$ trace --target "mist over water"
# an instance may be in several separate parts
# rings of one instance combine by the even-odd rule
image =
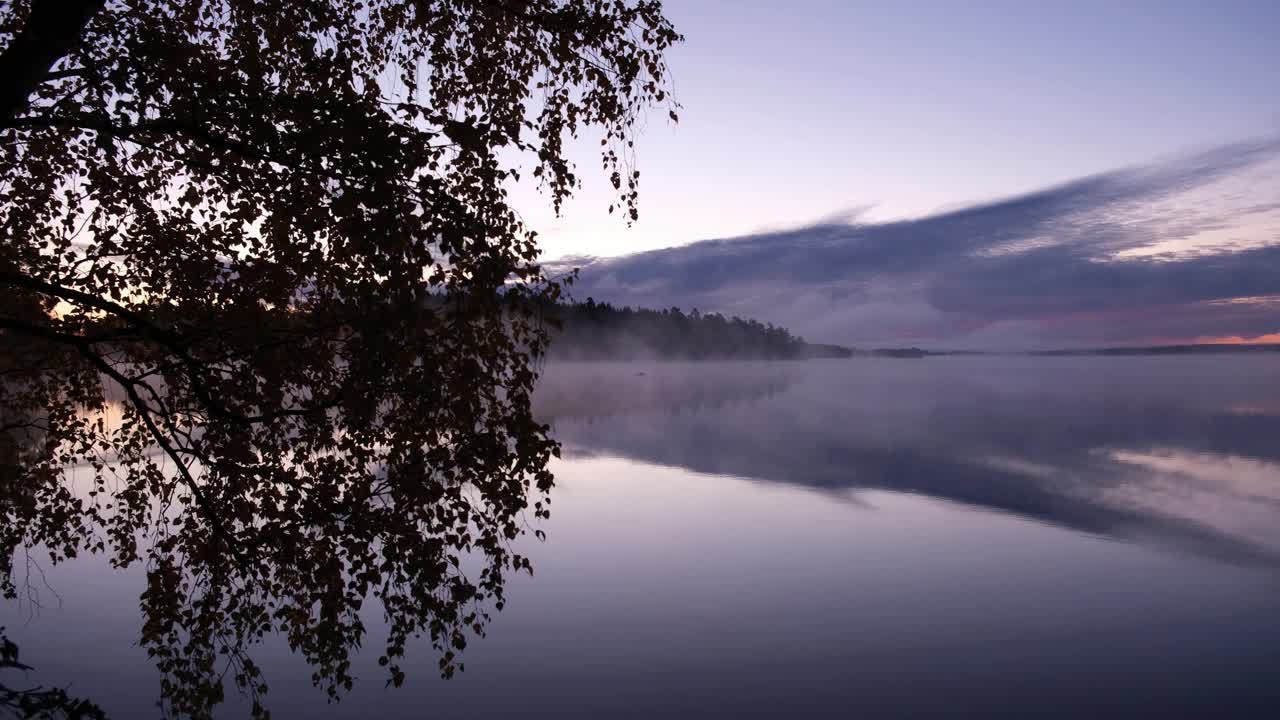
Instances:
[[[853,495],[866,490],[905,492],[951,500],[1090,532],[1180,545],[1246,562],[1272,563],[1280,558],[1280,386],[1272,380],[1280,369],[1280,358],[1038,358],[993,356],[932,358],[924,360],[865,359],[794,364],[653,365],[629,374],[629,364],[596,368],[595,373],[615,372],[613,380],[595,379],[586,385],[608,390],[592,410],[611,416],[604,422],[561,401],[576,371],[552,367],[543,388],[546,410],[570,453],[613,454],[646,462]]]
[[[406,687],[387,691],[373,651],[360,656],[356,691],[335,706],[310,687],[306,665],[275,638],[257,654],[272,687],[268,701],[275,717],[778,717],[783,716],[950,717],[965,713],[1076,717],[1186,716],[1271,717],[1280,695],[1280,466],[1280,356],[1183,357],[957,357],[761,363],[553,363],[547,367],[534,404],[564,445],[545,543],[526,542],[537,572],[514,583],[507,608],[466,652],[466,671],[450,682],[437,681],[429,652],[410,650]],[[136,640],[141,573],[110,570],[93,557],[45,570],[60,597],[28,619],[29,608],[6,605],[0,618],[43,682],[67,684],[121,718],[152,714],[159,680]],[[379,648],[383,630],[371,604],[367,648]]]

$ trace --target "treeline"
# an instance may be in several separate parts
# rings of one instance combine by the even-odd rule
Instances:
[[[588,298],[586,302],[556,305],[546,311],[559,327],[554,333],[549,352],[549,358],[564,360],[606,360],[629,359],[692,360],[738,359],[800,359],[818,357],[848,357],[851,351],[837,346],[810,344],[780,327],[734,316],[726,317],[718,313],[701,314],[695,309],[687,314],[677,307],[659,310],[615,306]]]
[[[1101,355],[1106,356],[1200,354],[1272,353],[1280,351],[1280,344],[1240,344],[1218,343],[1203,343],[1199,344],[1164,345],[1160,346],[1117,347],[1036,351],[1027,354],[1046,356],[1070,356]]]

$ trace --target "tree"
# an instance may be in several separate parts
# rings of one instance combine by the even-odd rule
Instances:
[[[29,687],[18,689],[10,688],[0,681],[0,710],[5,716],[51,720],[62,718],[69,720],[105,720],[105,715],[101,709],[89,701],[71,696],[62,688]],[[12,670],[28,671],[33,668],[19,661],[19,648],[4,635],[4,628],[0,626],[0,671]]]
[[[351,687],[349,656],[364,634],[358,610],[369,595],[380,601],[392,632],[382,660],[397,686],[405,676],[396,663],[411,635],[430,636],[446,676],[461,666],[456,654],[502,604],[505,576],[532,566],[510,543],[549,512],[549,459],[558,448],[529,410],[529,395],[547,338],[536,309],[560,292],[537,266],[537,238],[506,201],[512,183],[537,182],[557,209],[579,182],[564,143],[582,133],[599,133],[603,166],[629,219],[635,219],[639,173],[632,169],[632,129],[649,107],[676,108],[668,94],[665,51],[680,39],[653,0],[17,0],[0,7],[0,487],[3,590],[16,593],[8,560],[18,546],[45,545],[54,562],[87,551],[107,553],[115,563],[147,562],[142,641],[161,669],[163,699],[174,713],[205,715],[222,699],[224,670],[257,702],[267,688],[247,652],[261,633],[280,630],[315,667],[315,681],[332,695]],[[92,475],[76,487],[64,468],[78,463]]]

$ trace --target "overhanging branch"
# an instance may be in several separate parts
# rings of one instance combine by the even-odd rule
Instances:
[[[79,39],[89,21],[105,4],[105,0],[33,0],[29,17],[12,41],[0,55],[0,120],[8,120],[27,108],[30,96],[41,83],[46,81],[53,65],[70,51]]]

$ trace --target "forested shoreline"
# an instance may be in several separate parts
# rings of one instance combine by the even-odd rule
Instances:
[[[851,356],[851,350],[840,346],[809,343],[784,328],[750,319],[713,313],[700,313],[696,308],[687,313],[676,307],[661,310],[615,306],[588,298],[585,302],[556,305],[547,309],[546,315],[554,327],[547,357],[554,360],[613,360],[636,359],[679,360],[783,360]]]

